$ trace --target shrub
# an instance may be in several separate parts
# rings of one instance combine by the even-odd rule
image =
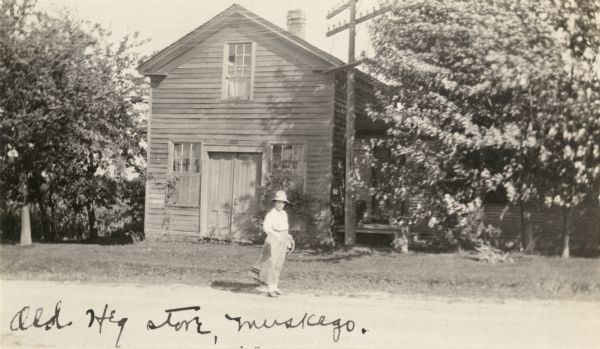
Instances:
[[[285,209],[288,214],[290,222],[290,230],[299,229],[303,232],[299,234],[295,234],[295,240],[301,244],[310,244],[320,246],[335,246],[330,233],[330,217],[328,213],[328,205],[324,202],[311,195],[304,193],[296,187],[288,177],[284,176],[271,176],[265,184],[259,189],[260,197],[260,206],[251,219],[249,225],[246,230],[246,240],[256,243],[261,243],[264,239],[264,235],[262,230],[262,226],[266,213],[271,209],[272,205],[271,201],[277,191],[281,190],[285,191],[289,202]]]
[[[501,232],[498,228],[484,223],[484,212],[481,201],[482,200],[476,199],[466,204],[460,202],[447,194],[443,197],[443,203],[436,208],[435,213],[429,220],[428,225],[434,232],[433,237],[436,245],[441,246],[445,245],[449,248],[456,248],[460,249],[465,248],[471,250],[483,245],[499,246],[498,238]]]
[[[135,235],[134,240],[139,240],[143,235],[145,178],[141,176],[131,180],[124,180],[118,184],[114,193],[115,201],[101,205],[97,204],[94,208],[96,215],[96,224],[99,235],[106,238],[119,235]],[[45,205],[42,210],[39,203],[34,202],[30,204],[30,221],[33,239],[37,241],[70,240],[80,240],[88,238],[88,216],[76,203],[72,203],[55,194],[46,196],[43,201]],[[0,234],[2,239],[6,241],[18,241],[20,234],[20,213],[16,206],[6,203],[0,211]]]

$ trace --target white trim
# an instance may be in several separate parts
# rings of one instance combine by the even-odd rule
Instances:
[[[221,99],[227,99],[227,92],[228,84],[227,80],[228,62],[228,50],[229,52],[228,45],[230,45],[226,42],[224,43],[223,44],[223,58],[222,65],[221,94]]]
[[[254,91],[255,69],[256,55],[256,44],[255,42],[251,42],[251,65],[250,70],[251,68],[250,75],[250,83],[249,94],[248,99],[251,100],[253,99]]]

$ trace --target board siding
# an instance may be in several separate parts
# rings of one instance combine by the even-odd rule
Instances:
[[[204,41],[192,50],[197,53],[176,68],[153,89],[149,146],[147,198],[145,230],[147,234],[198,235],[200,224],[200,210],[196,207],[169,207],[165,205],[165,185],[168,173],[168,143],[176,141],[186,141],[201,142],[205,145],[232,145],[268,147],[271,142],[306,144],[307,152],[306,193],[327,201],[331,187],[332,169],[332,115],[334,95],[334,76],[314,72],[319,67],[311,60],[300,60],[301,54],[291,51],[288,46],[276,44],[271,38],[245,37],[240,30],[227,27]],[[225,100],[221,98],[223,55],[223,47],[225,42],[256,42],[256,48],[253,99],[249,101]]]

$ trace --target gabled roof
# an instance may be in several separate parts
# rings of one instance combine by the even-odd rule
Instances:
[[[187,52],[191,50],[198,44],[211,36],[219,30],[227,26],[228,22],[225,20],[233,15],[237,14],[266,29],[269,36],[279,38],[308,53],[322,60],[326,65],[333,66],[343,65],[344,62],[330,54],[316,47],[304,40],[294,35],[246,9],[238,4],[234,4],[194,30],[156,54],[152,57],[138,66],[138,70],[141,74],[148,75],[167,75],[172,68],[169,64]]]

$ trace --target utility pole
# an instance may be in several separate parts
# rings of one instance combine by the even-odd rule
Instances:
[[[353,245],[355,242],[355,215],[354,202],[350,188],[352,177],[354,170],[354,121],[355,117],[354,113],[355,99],[354,83],[355,77],[354,68],[347,69],[346,89],[347,93],[346,112],[346,120],[345,139],[346,143],[345,160],[345,175],[344,190],[345,194],[344,201],[344,225],[345,239],[344,241],[346,245]],[[348,66],[355,62],[355,32],[356,10],[356,0],[348,0],[348,2],[331,11],[327,16],[328,20],[348,7],[350,11],[350,20],[347,26],[349,33],[348,60]],[[334,35],[328,32],[327,36]]]
[[[356,25],[391,9],[391,5],[382,5],[377,11],[374,7],[372,12],[368,11],[366,15],[356,19],[356,4],[358,0],[348,0],[348,1],[331,10],[325,18],[330,19],[344,10],[348,8],[350,13],[349,22],[335,26],[327,32],[326,36],[328,37],[344,30],[348,29],[349,33],[347,81],[346,88],[347,92],[346,111],[346,121],[345,138],[346,142],[345,161],[345,175],[344,190],[345,194],[344,205],[344,221],[345,245],[353,245],[355,242],[355,213],[354,202],[350,188],[354,171],[354,144],[355,136],[354,132],[355,124],[355,72],[354,68],[355,64],[355,35]]]

